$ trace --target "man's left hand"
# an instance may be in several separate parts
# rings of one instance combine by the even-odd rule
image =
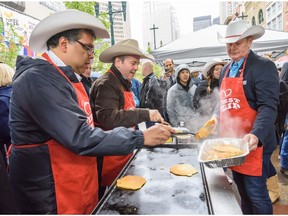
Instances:
[[[244,142],[248,142],[249,144],[249,150],[252,151],[257,149],[259,141],[258,137],[253,134],[249,133],[251,134],[246,134],[243,139]]]

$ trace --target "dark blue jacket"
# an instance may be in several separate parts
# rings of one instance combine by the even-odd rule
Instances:
[[[279,101],[279,79],[277,69],[273,62],[265,58],[261,57],[257,55],[251,50],[248,56],[244,73],[244,81],[243,83],[245,95],[250,107],[258,112],[252,128],[251,133],[257,136],[264,147],[264,152],[271,153],[276,149],[277,145],[277,141],[275,127],[275,122],[277,115],[277,109]],[[222,70],[219,81],[221,86],[222,81],[227,68],[229,64],[227,64]],[[235,76],[239,76],[239,73]],[[244,66],[242,64],[241,68]]]
[[[10,97],[11,95],[12,90],[12,86],[7,86],[3,87],[0,87],[0,126],[1,130],[0,137],[0,145],[5,144],[9,144],[10,142],[10,132],[8,124],[9,112]]]

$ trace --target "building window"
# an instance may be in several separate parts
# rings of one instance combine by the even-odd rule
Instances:
[[[258,15],[258,21],[260,25],[264,20],[263,11],[264,10],[260,9]]]
[[[255,26],[256,24],[256,20],[254,16],[252,18],[252,26]]]

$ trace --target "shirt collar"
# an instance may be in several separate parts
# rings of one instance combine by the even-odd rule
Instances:
[[[57,65],[59,67],[65,67],[67,66],[55,53],[51,50],[49,50],[46,52],[49,57],[53,63]],[[82,77],[76,73],[74,71],[74,73],[79,81],[83,80],[82,79]]]

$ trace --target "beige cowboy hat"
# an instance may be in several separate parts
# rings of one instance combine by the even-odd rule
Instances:
[[[253,36],[254,41],[264,35],[265,31],[265,29],[261,26],[251,26],[244,20],[241,20],[237,21],[231,21],[227,27],[225,36],[223,38],[219,32],[217,32],[218,40],[221,43],[234,43],[240,40],[249,36]]]
[[[55,13],[45,18],[38,23],[33,30],[29,39],[29,45],[33,52],[41,53],[47,51],[46,42],[53,36],[61,32],[72,29],[76,29],[83,28],[93,30],[97,38],[110,38],[109,34],[102,22],[95,17],[87,13],[72,9],[68,10],[62,11],[61,12]]]
[[[125,39],[127,40],[123,40],[108,48],[101,53],[99,57],[100,61],[106,63],[112,63],[114,57],[128,55],[133,55],[138,56],[141,58],[154,60],[154,58],[152,55],[148,54],[144,54],[144,53],[140,51],[139,46],[137,40],[131,39]]]
[[[203,68],[202,73],[205,78],[207,78],[207,74],[208,72],[213,66],[218,65],[223,65],[223,66],[227,64],[228,63],[223,61],[219,58],[216,58],[206,63]]]
[[[195,67],[191,69],[190,71],[191,75],[192,73],[201,72],[202,71],[199,67]]]

